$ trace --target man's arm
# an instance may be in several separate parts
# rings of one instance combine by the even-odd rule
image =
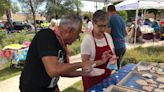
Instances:
[[[89,60],[90,56],[91,55],[87,55],[85,54],[81,55],[82,59],[82,62],[89,62],[87,63],[91,62],[95,64],[95,66],[99,66],[107,62],[110,57],[112,57],[112,55],[108,53],[111,51],[107,51],[103,53],[102,58],[102,59],[94,61]]]
[[[77,71],[77,69],[89,66],[92,64],[90,63],[85,63],[81,62],[69,64],[67,63],[60,63],[58,62],[58,58],[54,56],[44,56],[42,59],[44,65],[47,73],[50,77],[60,76],[71,77],[81,76],[83,74],[82,71]]]

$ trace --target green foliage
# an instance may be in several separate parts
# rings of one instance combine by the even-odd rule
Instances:
[[[10,2],[9,4],[8,0],[0,0],[0,15],[1,17],[4,13],[5,15],[6,10],[8,10],[10,6]]]
[[[19,12],[19,8],[17,3],[16,2],[12,2],[11,7],[13,13]]]
[[[48,19],[55,18],[59,18],[64,15],[67,14],[71,14],[69,13],[73,14],[71,13],[78,14],[81,12],[80,8],[82,5],[81,0],[50,0],[48,1],[47,2],[47,7],[46,5],[47,9],[47,14],[46,14]],[[76,13],[75,11],[76,9]]]
[[[102,9],[103,11],[107,12],[107,7],[104,6]]]
[[[26,33],[27,32],[23,31],[19,33],[14,33],[11,35],[7,35],[7,34],[2,32],[0,35],[0,41],[1,45],[0,43],[0,49],[1,49],[5,46],[11,44],[23,44],[23,42],[27,41],[31,41],[33,37],[33,35],[26,35]]]
[[[17,0],[19,1],[21,6],[22,6],[23,11],[33,12],[37,12],[39,7],[42,5],[45,0]]]
[[[116,5],[120,3],[120,1],[116,2],[114,2],[113,5]]]
[[[141,61],[148,62],[163,62],[164,64],[164,58],[163,60],[164,52],[164,47],[162,46],[158,46],[160,47],[150,47],[144,48],[140,47],[133,49],[127,50],[125,55],[123,59],[123,62],[124,64],[129,63],[137,63]]]
[[[117,11],[118,14],[123,17],[124,20],[127,21],[128,17],[127,11]]]
[[[24,10],[30,12],[28,11],[32,12],[34,25],[35,31],[35,33],[37,33],[36,24],[36,19],[35,15],[38,10],[38,8],[42,5],[45,0],[19,0],[19,1],[23,7],[22,7]]]
[[[92,19],[93,13],[94,12],[83,12],[82,16],[83,14],[83,16],[87,16],[91,19]]]
[[[2,49],[4,45],[3,40],[7,37],[6,33],[1,32],[0,35],[0,41],[1,45],[0,43],[0,49]]]
[[[80,53],[80,47],[82,40],[82,39],[84,35],[84,34],[81,33],[80,35],[80,39],[77,39],[72,45],[68,46],[68,48],[70,51],[70,56],[75,55]]]
[[[128,11],[127,12],[128,16],[128,20],[131,22],[133,20],[135,20],[136,12],[135,10],[130,10]]]

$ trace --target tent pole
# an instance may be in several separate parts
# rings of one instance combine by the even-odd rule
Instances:
[[[139,11],[137,7],[136,11],[135,24],[135,31],[134,44],[135,47],[136,43],[136,38],[137,34],[138,22],[137,24],[138,16],[138,11]],[[138,0],[138,2],[139,2],[139,1]]]
[[[96,12],[98,8],[98,6],[97,1],[96,3]]]

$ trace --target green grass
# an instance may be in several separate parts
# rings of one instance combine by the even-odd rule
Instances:
[[[77,82],[70,87],[65,89],[66,90],[61,91],[64,92],[83,92],[82,83],[82,81],[79,81]]]
[[[4,68],[0,70],[0,81],[7,79],[20,74],[21,73],[21,69],[14,68],[10,68],[10,64],[7,64],[3,66]],[[2,66],[1,65],[1,67],[2,67]]]
[[[144,48],[140,47],[133,49],[127,50],[124,56],[123,60],[123,64],[130,63],[137,63],[141,61],[148,62],[159,62],[157,63],[163,62],[164,64],[164,48],[163,46],[159,46],[155,47],[151,46],[153,47],[148,47]]]

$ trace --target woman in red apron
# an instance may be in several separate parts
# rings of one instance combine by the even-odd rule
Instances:
[[[105,31],[107,27],[107,16],[106,12],[99,10],[95,12],[93,16],[93,30],[91,36],[92,36],[95,47],[96,48],[92,48],[90,49],[95,49],[95,57],[93,62],[95,62],[96,66],[95,68],[104,69],[105,71],[105,73],[99,76],[84,76],[82,77],[83,83],[84,92],[91,87],[98,83],[103,79],[106,78],[106,77],[111,75],[111,70],[110,70],[106,68],[109,60],[112,57],[105,57],[108,58],[104,63],[104,59],[102,57],[105,51],[106,52],[111,52],[107,54],[110,54],[112,56],[114,54],[111,49],[110,44],[109,46],[108,40],[106,35],[110,35],[108,34],[105,35]],[[84,62],[91,62],[90,59],[92,55],[88,54],[84,54],[82,50],[86,50],[82,48],[84,47],[91,46],[90,43],[86,44],[86,42],[82,42],[81,48],[82,60]],[[105,38],[106,45],[101,46],[97,46],[97,43],[95,39],[100,39],[100,40],[100,41],[104,41],[105,40],[101,40],[102,39],[104,39]],[[85,37],[84,38],[85,40]]]

